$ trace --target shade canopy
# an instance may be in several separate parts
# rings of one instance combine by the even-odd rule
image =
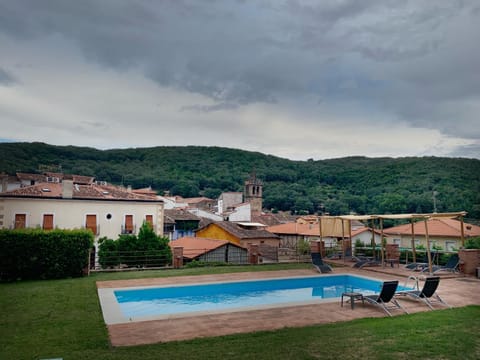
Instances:
[[[425,233],[427,245],[427,252],[429,271],[431,275],[432,271],[432,260],[430,250],[430,246],[427,221],[430,219],[439,218],[450,218],[463,217],[468,213],[465,211],[459,211],[461,212],[436,213],[390,214],[384,214],[380,215],[376,214],[372,215],[344,215],[323,217],[321,218],[336,219],[341,219],[343,221],[348,221],[347,229],[351,231],[351,221],[366,221],[371,220],[374,225],[375,220],[379,219],[383,239],[383,219],[397,220],[401,219],[420,220],[425,222]],[[382,240],[381,249],[382,266],[385,266],[384,261],[384,245]],[[343,257],[345,260],[345,248],[343,245]],[[462,242],[463,244],[463,219],[462,221]],[[416,249],[412,248],[413,252]],[[343,237],[345,236],[342,231]],[[322,230],[320,234],[322,236]],[[372,237],[372,243],[373,241],[373,235]],[[412,241],[412,247],[413,245],[413,239]]]
[[[460,212],[436,213],[424,213],[402,214],[385,214],[377,215],[379,214],[369,215],[346,215],[332,216],[335,218],[339,218],[345,220],[355,220],[362,221],[374,219],[425,219],[445,217],[450,218],[464,216],[468,213],[465,211]]]

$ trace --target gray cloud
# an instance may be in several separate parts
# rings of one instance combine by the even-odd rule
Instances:
[[[464,146],[459,146],[449,153],[449,156],[454,157],[476,158],[478,159],[480,156],[480,143],[475,143],[477,144],[473,144]]]
[[[9,73],[9,72],[5,70],[0,67],[0,85],[11,85],[17,83],[17,81],[14,76]]]
[[[190,111],[207,113],[211,112],[237,109],[238,105],[230,103],[217,103],[219,104],[209,105],[193,105],[185,106],[181,107],[180,111]]]
[[[480,30],[480,8],[475,0],[456,1],[452,0],[402,2],[390,0],[301,1],[210,1],[206,3],[190,0],[152,2],[111,0],[101,1],[27,1],[0,1],[0,35],[16,39],[20,43],[50,36],[56,36],[78,47],[87,61],[118,72],[139,71],[160,86],[206,97],[212,104],[207,105],[198,103],[179,107],[180,112],[212,113],[222,111],[235,111],[249,104],[280,104],[287,102],[299,111],[303,111],[307,98],[314,97],[316,107],[340,108],[355,105],[364,119],[372,112],[387,114],[385,121],[403,121],[415,128],[438,129],[442,134],[476,140],[480,138],[480,127],[475,126],[480,105],[480,51],[476,37]],[[0,68],[0,83],[13,82],[14,78]],[[322,118],[312,116],[304,122],[320,122]]]

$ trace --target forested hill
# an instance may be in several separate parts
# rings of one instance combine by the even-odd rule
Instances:
[[[376,158],[354,157],[315,161],[293,161],[265,154],[225,148],[189,146],[104,150],[70,146],[56,146],[40,143],[0,143],[0,172],[11,174],[18,172],[40,172],[48,170],[90,176],[116,184],[131,185],[135,188],[151,186],[160,194],[167,190],[173,195],[177,194],[185,197],[206,196],[215,199],[222,191],[242,191],[244,182],[253,170],[264,183],[264,207],[268,209],[287,210],[299,213],[314,213],[322,211],[332,214],[344,214],[352,211],[360,214],[378,213],[432,212],[434,208],[433,194],[436,194],[436,211],[441,212],[467,210],[470,218],[480,219],[480,160],[459,158],[419,157],[397,158]]]

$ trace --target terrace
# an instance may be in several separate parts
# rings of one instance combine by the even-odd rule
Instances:
[[[146,321],[132,323],[107,325],[110,339],[112,346],[126,346],[191,339],[195,338],[254,332],[264,330],[273,330],[289,327],[300,327],[317,324],[333,323],[361,318],[384,317],[384,313],[375,307],[366,304],[357,306],[352,311],[350,307],[341,307],[339,301],[310,305],[288,306],[275,308],[215,314],[211,314],[171,319]],[[306,276],[317,274],[313,269],[299,269],[262,272],[250,272],[193,276],[106,281],[97,281],[97,288],[113,288],[142,286],[202,283],[221,281],[248,280],[281,277]],[[453,307],[462,307],[468,305],[480,305],[480,299],[477,295],[480,291],[480,280],[455,274],[442,274],[438,292],[446,302]],[[402,267],[376,267],[357,269],[347,266],[342,266],[344,261],[340,261],[333,271],[340,274],[346,273],[366,276],[384,281],[389,280],[399,280],[400,284],[404,284],[412,273]],[[400,299],[402,305],[411,313],[429,311],[428,307],[421,303],[406,299]],[[400,315],[399,311],[393,315]]]

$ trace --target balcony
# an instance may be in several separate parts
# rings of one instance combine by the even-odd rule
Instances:
[[[121,234],[136,234],[136,226],[134,225],[122,225],[121,228]]]

